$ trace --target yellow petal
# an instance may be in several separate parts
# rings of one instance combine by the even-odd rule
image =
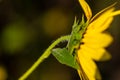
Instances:
[[[83,41],[84,45],[86,45],[92,48],[97,48],[106,47],[110,45],[113,40],[112,36],[106,33],[98,33],[96,34],[85,34],[83,40],[82,38],[82,43]]]
[[[116,11],[111,13],[113,14],[109,15],[110,16],[115,16],[120,14],[120,10]]]
[[[107,18],[102,21],[101,22],[102,23],[98,23],[101,21],[98,20],[98,22],[94,22],[89,25],[90,26],[86,31],[86,33],[91,34],[89,33],[94,33],[94,34],[105,31],[110,25],[113,20],[113,17],[108,17],[110,18]],[[103,23],[103,21],[104,21],[104,22]]]
[[[89,6],[85,0],[79,0],[79,2],[87,18],[88,21],[92,16],[92,12]]]
[[[96,65],[92,59],[91,59],[87,56],[85,56],[84,51],[78,50],[78,58],[81,66],[83,70],[87,76],[89,80],[101,80],[101,77],[98,69]]]
[[[114,16],[119,15],[120,14],[120,10],[114,11],[115,8],[114,7],[115,4],[112,5],[104,9],[95,15],[90,21],[90,23],[87,29],[88,33],[89,31],[92,32],[101,32],[107,29],[110,25],[113,20]]]
[[[81,45],[80,48],[83,52],[84,51],[85,56],[89,56],[90,58],[95,60],[98,61],[103,61],[111,59],[111,55],[103,48],[99,48],[97,49],[91,48],[85,45]]]
[[[99,12],[93,17],[92,18],[90,21],[91,22],[98,18],[99,16],[103,14],[107,11],[112,8],[114,8],[114,7],[116,3],[113,4],[107,7]]]
[[[80,80],[89,80],[87,75],[85,73],[81,66],[80,65],[80,69],[77,70],[80,77]]]
[[[87,29],[89,30],[89,29],[93,30],[94,29],[98,30],[98,29],[106,27],[105,28],[105,29],[109,27],[109,25],[112,21],[112,18],[114,18],[108,15],[111,15],[114,9],[115,8],[112,8],[103,13],[96,19],[94,21],[90,23]],[[104,25],[106,22],[106,20],[109,24],[105,26]],[[109,19],[110,19],[110,20],[109,21]],[[102,27],[103,26],[105,27]],[[104,29],[103,28],[103,30],[104,30]]]

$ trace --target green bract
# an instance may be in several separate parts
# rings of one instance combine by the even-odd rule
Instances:
[[[80,21],[76,21],[76,17],[72,28],[71,36],[70,34],[70,39],[68,41],[67,47],[62,49],[63,48],[57,48],[52,50],[52,53],[59,62],[66,65],[76,69],[80,68],[79,67],[79,66],[76,60],[75,55],[76,57],[76,51],[75,53],[76,49],[78,49],[80,44],[80,40],[81,40],[83,34],[85,31],[87,25],[86,24],[84,21],[84,17],[83,16],[81,23],[78,22]]]
[[[79,67],[76,60],[73,55],[69,54],[68,50],[66,48],[60,49],[62,48],[57,48],[55,49],[54,50],[53,48],[52,53],[59,62],[63,64],[67,64],[66,65],[76,69],[80,68]]]

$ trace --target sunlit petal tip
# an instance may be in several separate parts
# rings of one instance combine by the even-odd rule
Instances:
[[[99,61],[106,61],[111,59],[112,57],[109,52],[106,51],[101,57]]]
[[[98,69],[97,68],[95,76],[95,80],[102,80],[102,78]]]
[[[79,0],[79,2],[87,18],[87,20],[90,20],[91,16],[92,18],[92,13],[91,9],[85,0]]]
[[[113,12],[108,16],[113,16],[120,15],[120,10],[118,10]]]

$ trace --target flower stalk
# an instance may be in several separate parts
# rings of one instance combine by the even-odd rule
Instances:
[[[64,36],[59,38],[50,45],[45,51],[38,59],[25,73],[17,80],[25,80],[35,69],[39,66],[41,62],[44,62],[42,61],[49,57],[50,53],[51,55],[51,50],[58,44],[63,41],[67,41],[66,40],[68,41],[70,37],[69,34],[68,36]]]

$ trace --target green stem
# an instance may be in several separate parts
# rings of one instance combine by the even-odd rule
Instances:
[[[40,56],[36,62],[22,75],[18,80],[24,80],[36,69],[41,62],[47,58],[48,58],[51,53],[51,51],[56,45],[62,41],[67,40],[71,37],[68,35],[69,36],[64,36],[59,38],[49,46],[46,50],[42,55],[43,56]]]

